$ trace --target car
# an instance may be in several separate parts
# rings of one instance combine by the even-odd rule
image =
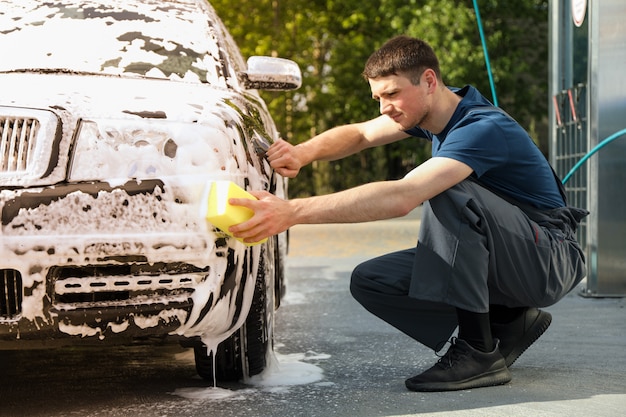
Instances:
[[[21,1],[0,3],[0,142],[0,350],[112,345],[177,343],[194,349],[197,371],[205,379],[231,380],[249,377],[265,369],[272,342],[273,315],[285,291],[284,264],[289,242],[285,232],[262,244],[247,245],[225,234],[206,220],[206,193],[216,181],[229,181],[247,190],[265,190],[287,199],[287,180],[271,170],[264,151],[281,136],[258,90],[294,90],[301,85],[301,73],[294,61],[270,57],[250,57],[247,61],[210,4],[203,0],[65,0],[61,2]]]

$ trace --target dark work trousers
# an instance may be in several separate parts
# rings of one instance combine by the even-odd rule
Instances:
[[[532,217],[540,221],[533,221],[524,210],[470,180],[466,180],[424,203],[417,247],[384,255],[358,265],[353,272],[350,287],[353,297],[372,313],[426,346],[438,350],[454,331],[457,325],[456,308],[482,313],[488,312],[490,303],[513,307],[544,307],[556,303],[581,281],[586,274],[584,256],[574,236],[577,222],[561,221],[570,218],[568,208],[558,209]]]

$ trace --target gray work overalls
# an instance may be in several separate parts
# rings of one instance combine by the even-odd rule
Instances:
[[[354,297],[369,311],[423,344],[437,350],[453,333],[457,325],[456,308],[482,313],[489,311],[490,303],[511,307],[544,307],[556,303],[577,285],[586,275],[584,255],[575,238],[576,227],[581,219],[587,215],[586,211],[570,207],[542,211],[508,200],[483,187],[469,178],[424,203],[418,243],[414,248],[388,254],[362,263],[353,270],[350,288]]]

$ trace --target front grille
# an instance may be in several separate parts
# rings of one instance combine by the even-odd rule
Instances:
[[[58,161],[58,147],[62,131],[60,121],[54,113],[47,110],[0,106],[0,186],[27,186],[36,185],[52,172]]]
[[[142,264],[131,263],[116,265],[98,265],[51,268],[49,277],[54,286],[53,291],[55,304],[75,305],[86,303],[94,303],[104,306],[127,302],[134,299],[149,299],[153,298],[163,300],[170,298],[179,298],[183,294],[191,295],[195,287],[207,277],[209,271],[209,267],[199,268],[188,264],[178,263],[170,263]]]
[[[25,117],[0,117],[0,171],[5,173],[14,172],[27,171],[34,154],[34,149],[39,128],[39,123],[37,119]]]
[[[5,318],[11,318],[21,313],[23,292],[21,275],[18,271],[11,269],[0,269],[0,317]]]

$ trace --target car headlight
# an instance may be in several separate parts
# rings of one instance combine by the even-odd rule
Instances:
[[[220,177],[234,171],[238,157],[237,152],[233,148],[233,132],[201,124],[142,119],[141,121],[131,120],[95,119],[80,121],[69,174],[69,181],[103,181],[123,183],[130,179],[143,179],[162,178],[185,175],[210,175]],[[220,120],[216,125],[225,126],[224,122]]]

